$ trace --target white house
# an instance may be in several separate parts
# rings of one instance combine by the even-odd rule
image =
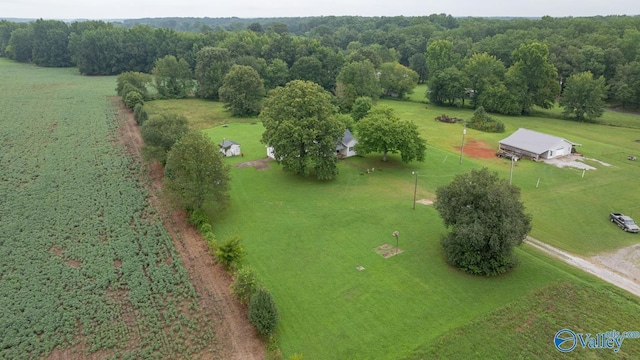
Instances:
[[[228,157],[235,156],[239,156],[241,155],[241,151],[240,144],[234,141],[230,140],[224,139],[222,143],[219,144],[220,148],[220,152],[225,156]]]
[[[355,150],[355,146],[358,142],[350,131],[346,129],[342,138],[341,138],[336,146],[336,156],[343,158],[349,157],[357,155],[357,153]],[[267,156],[275,160],[274,149],[271,145],[266,147]]]
[[[569,155],[573,152],[573,147],[580,144],[574,143],[566,139],[546,134],[523,128],[520,128],[512,134],[499,142],[499,149],[535,160],[544,159],[550,159],[559,157]]]
[[[339,142],[336,147],[336,155],[341,158],[351,157],[357,155],[357,153],[355,150],[355,146],[358,142],[348,128],[346,129],[342,138]]]

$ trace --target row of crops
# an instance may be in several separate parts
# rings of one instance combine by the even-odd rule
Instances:
[[[149,200],[147,191],[139,176],[139,165],[126,155],[116,139],[117,118],[115,105],[108,97],[114,95],[115,79],[80,77],[74,69],[46,69],[0,60],[0,150],[0,358],[13,359],[43,357],[55,350],[75,352],[78,358],[93,355],[102,358],[174,358],[216,354],[215,326],[199,308],[197,295],[167,233]]]

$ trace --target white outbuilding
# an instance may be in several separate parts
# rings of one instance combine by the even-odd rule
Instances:
[[[336,147],[336,155],[340,158],[344,158],[354,156],[358,154],[355,150],[355,147],[358,141],[352,134],[349,129],[346,129],[342,138],[339,142]]]
[[[534,160],[551,159],[572,154],[576,145],[580,145],[563,138],[538,132],[524,128],[520,128],[512,134],[499,142],[499,149],[511,153],[524,157],[530,158]]]
[[[220,148],[220,152],[225,156],[228,157],[235,156],[239,156],[241,155],[241,151],[240,144],[234,141],[230,140],[224,139],[222,143],[219,144]]]

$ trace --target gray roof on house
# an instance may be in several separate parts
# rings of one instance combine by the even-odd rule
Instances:
[[[498,143],[538,154],[542,154],[550,149],[556,148],[560,144],[564,142],[574,145],[579,145],[562,138],[546,134],[523,128],[519,128],[518,130],[508,137]]]
[[[349,129],[345,129],[345,131],[340,143],[337,144],[336,149],[339,150],[346,148],[351,141],[356,140],[357,143],[357,141]]]
[[[240,144],[234,141],[230,140],[224,139],[222,143],[218,144],[223,148],[229,148],[233,145],[240,145]]]

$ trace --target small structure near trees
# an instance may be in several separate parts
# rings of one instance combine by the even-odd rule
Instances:
[[[220,148],[220,151],[224,156],[228,157],[235,156],[239,156],[242,154],[241,151],[240,144],[234,141],[225,139],[219,144]]]
[[[537,161],[541,159],[550,159],[559,157],[569,155],[575,152],[574,146],[581,145],[562,138],[546,134],[523,128],[520,128],[510,136],[504,139],[499,142],[499,149],[522,157],[527,157]]]
[[[352,134],[349,129],[346,129],[342,138],[336,147],[336,153],[339,158],[345,158],[357,155],[355,147],[358,141]]]

